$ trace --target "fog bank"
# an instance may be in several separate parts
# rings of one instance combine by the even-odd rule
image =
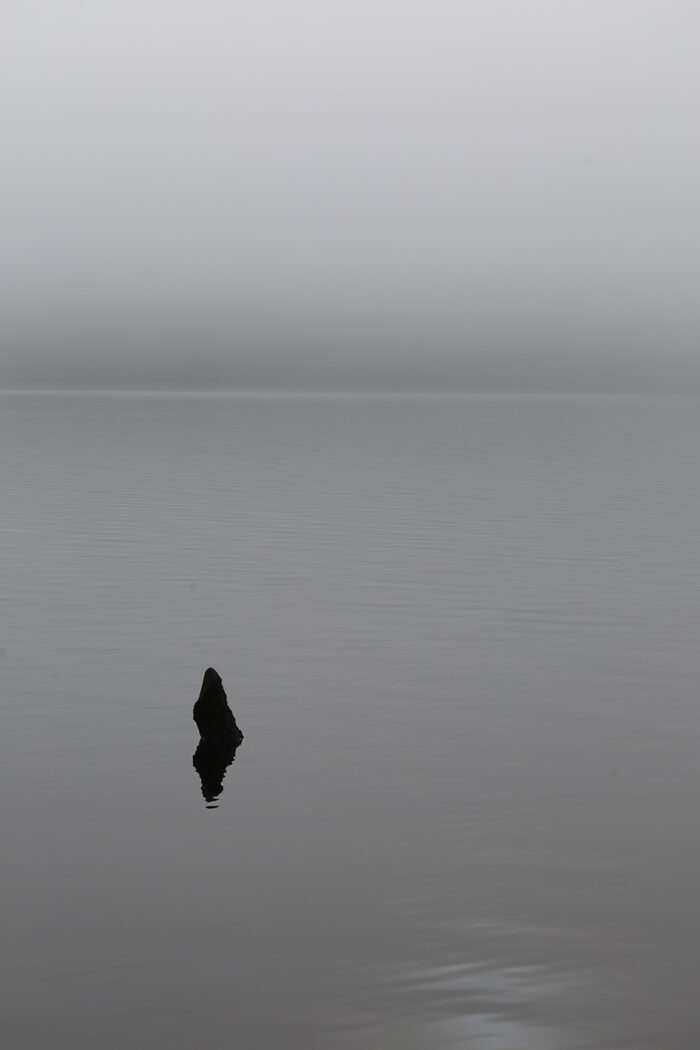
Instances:
[[[700,226],[696,205],[700,151],[695,126],[700,78],[696,58],[700,11],[695,5],[611,2],[378,0],[223,3],[106,0],[94,6],[59,0],[51,5],[7,4],[0,37],[0,107],[5,145],[0,195],[0,386],[317,387],[685,387],[698,382]]]

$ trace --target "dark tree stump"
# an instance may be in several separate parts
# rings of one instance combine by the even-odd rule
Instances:
[[[228,744],[237,747],[243,739],[243,734],[237,725],[233,714],[228,704],[221,677],[215,669],[209,667],[205,672],[200,693],[193,710],[193,717],[201,736],[203,742],[217,744]]]

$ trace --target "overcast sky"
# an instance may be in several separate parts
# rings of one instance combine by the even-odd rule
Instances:
[[[683,385],[700,379],[700,129],[700,5],[682,0],[106,0],[3,0],[0,16],[0,328],[0,385],[137,386],[450,386]]]

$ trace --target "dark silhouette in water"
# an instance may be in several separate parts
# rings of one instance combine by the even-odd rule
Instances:
[[[237,748],[235,744],[228,742],[205,741],[202,738],[193,756],[193,765],[200,777],[202,794],[207,803],[208,808],[216,808],[215,804],[223,790],[223,782],[226,771],[234,759]]]
[[[228,704],[221,677],[215,669],[209,667],[205,672],[199,696],[194,706],[193,716],[202,738],[193,756],[193,764],[200,777],[204,797],[210,807],[223,791],[223,780],[228,767],[234,759],[236,750],[243,739],[243,735]]]
[[[230,742],[237,748],[244,736],[238,727],[228,704],[221,677],[216,670],[210,667],[205,672],[199,696],[194,706],[193,715],[203,741],[220,742]]]

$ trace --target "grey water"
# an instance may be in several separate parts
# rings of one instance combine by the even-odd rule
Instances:
[[[700,870],[700,403],[692,398],[540,397],[388,398],[3,394],[0,398],[0,871],[0,1041],[12,1049],[297,1048],[307,1050],[568,1050],[572,1048],[686,1050],[700,1039],[698,889]],[[198,740],[191,710],[207,665],[218,669],[245,738],[209,806],[192,759]]]

